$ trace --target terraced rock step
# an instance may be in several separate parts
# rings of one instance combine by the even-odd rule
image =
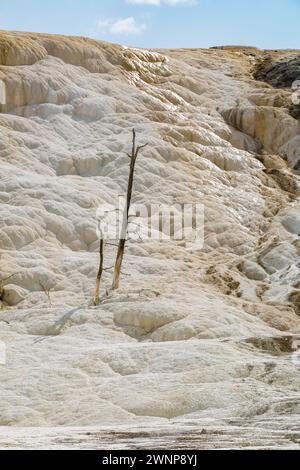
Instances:
[[[0,32],[0,372],[0,447],[29,447],[34,446],[101,448],[111,446],[158,448],[299,447],[298,425],[300,380],[298,359],[300,275],[299,122],[291,112],[292,94],[289,83],[297,76],[299,51],[268,52],[250,48],[227,47],[214,49],[140,50],[83,38],[30,33]],[[105,268],[99,307],[92,306],[99,259],[99,242],[96,229],[96,213],[99,205],[114,205],[127,188],[128,160],[134,126],[139,144],[149,143],[137,160],[133,194],[135,204],[204,204],[204,245],[185,240],[132,240],[127,243],[120,290],[109,292],[116,251],[112,243],[105,246]]]

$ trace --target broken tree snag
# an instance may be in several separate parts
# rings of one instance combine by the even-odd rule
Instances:
[[[113,290],[119,288],[120,276],[123,259],[124,255],[127,233],[130,206],[131,202],[134,175],[135,165],[137,157],[140,151],[148,145],[148,144],[141,145],[136,147],[136,133],[134,128],[132,132],[133,133],[132,150],[131,154],[126,154],[130,159],[130,165],[128,183],[127,191],[126,204],[124,211],[121,238],[120,237],[118,248],[114,271],[112,287]]]
[[[99,254],[100,256],[99,267],[96,280],[96,287],[94,301],[94,305],[96,306],[99,304],[100,294],[101,281],[103,272],[104,249],[104,241],[102,236],[100,240]]]

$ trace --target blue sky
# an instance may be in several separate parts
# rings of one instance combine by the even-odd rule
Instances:
[[[208,47],[216,45],[233,44],[251,45],[263,48],[300,48],[300,0],[52,0],[48,2],[44,0],[0,0],[1,13],[0,20],[0,29],[42,32],[89,36],[117,43],[143,47]]]

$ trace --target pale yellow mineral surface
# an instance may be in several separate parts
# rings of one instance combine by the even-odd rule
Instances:
[[[244,48],[194,49],[146,51],[83,38],[0,31],[0,212],[0,276],[1,284],[0,341],[7,354],[0,367],[0,425],[35,426],[109,426],[115,423],[161,426],[171,422],[176,425],[204,420],[251,419],[264,415],[275,421],[279,415],[292,416],[300,412],[300,355],[296,355],[300,342],[300,184],[299,174],[300,144],[299,122],[290,112],[292,91],[289,86],[278,88],[254,78],[256,68],[268,52]],[[139,143],[150,143],[138,157],[133,196],[138,203],[197,203],[205,205],[204,248],[180,241],[134,241],[128,242],[120,288],[97,307],[91,306],[98,263],[98,241],[96,231],[96,211],[99,204],[112,203],[126,190],[131,131],[135,127]],[[115,247],[107,245],[105,267],[114,265]],[[110,287],[111,271],[105,270],[103,290]],[[273,59],[296,52],[268,53]]]

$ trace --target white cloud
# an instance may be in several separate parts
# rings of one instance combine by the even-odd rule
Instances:
[[[197,3],[197,1],[195,0],[126,0],[128,4],[139,5],[150,5],[159,6],[164,3],[171,6],[175,6],[180,4],[193,5]]]
[[[103,30],[109,27],[110,23],[110,21],[108,20],[98,20],[97,23],[97,27],[99,30]]]
[[[127,18],[118,20],[111,25],[110,28],[110,32],[114,34],[136,35],[139,34],[145,30],[145,24],[138,24],[135,19],[134,17],[129,17]]]
[[[127,35],[127,36],[134,35],[138,35],[142,33],[146,28],[146,24],[138,24],[133,16],[127,18],[121,19],[112,19],[98,20],[96,26],[97,34],[101,33],[104,34]]]

